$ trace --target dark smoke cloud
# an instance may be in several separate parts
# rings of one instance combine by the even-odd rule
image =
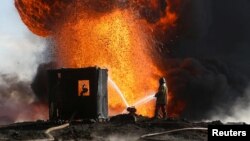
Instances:
[[[1,59],[0,68],[0,125],[5,124],[12,123],[18,121],[22,121],[42,119],[47,119],[47,106],[38,100],[31,88],[31,83],[36,71],[36,69],[40,63],[45,61],[45,60],[42,54],[45,49],[45,42],[28,32],[24,31],[22,32],[23,28],[17,29],[13,26],[13,30],[21,31],[20,33],[12,32],[8,32],[10,31],[0,33],[0,46],[1,50],[0,61]],[[17,26],[20,22],[16,21]],[[13,22],[13,20],[9,20],[9,21]]]
[[[182,28],[182,32],[180,36],[178,43],[174,52],[176,57],[183,57],[210,58],[212,57],[221,59],[230,63],[239,64],[243,64],[242,66],[249,68],[249,64],[247,65],[248,54],[250,41],[250,15],[248,14],[250,10],[250,1],[246,0],[241,0],[237,1],[231,0],[219,0],[221,1],[212,0],[208,1],[204,0],[190,0],[183,9],[180,19],[180,23]]]
[[[235,103],[237,98],[242,97],[248,84],[248,80],[244,75],[240,74],[236,71],[228,66],[224,63],[218,60],[199,60],[191,58],[187,58],[183,60],[175,60],[175,65],[168,69],[167,74],[168,84],[169,88],[174,94],[174,101],[182,100],[186,102],[186,106],[184,112],[180,115],[186,118],[195,120],[206,119],[216,112],[217,108],[219,107],[227,114],[231,114],[231,108]],[[171,108],[175,108],[175,102],[170,103]]]
[[[32,90],[33,90],[36,95],[36,96],[39,100],[40,101],[44,103],[47,103],[48,101],[48,79],[47,70],[55,68],[55,66],[56,66],[54,62],[49,62],[51,63],[44,63],[40,64],[38,68],[37,67],[37,71],[36,76],[35,76],[31,85]]]
[[[30,87],[30,83],[26,81],[21,81],[16,74],[0,74],[0,110],[1,108],[0,117],[0,125],[8,123],[11,123],[17,120],[22,114],[24,112],[28,109],[30,109],[29,105],[33,103],[34,101],[34,96],[32,91]]]
[[[164,0],[158,0],[154,2],[158,5],[158,6],[154,8],[152,8],[152,5],[147,1],[142,1],[144,2],[140,4],[142,5],[138,5],[139,12],[141,16],[142,17],[148,21],[150,23],[156,23],[160,18],[165,16],[167,14],[165,13],[167,6],[167,2]]]
[[[190,0],[185,2],[178,22],[179,24],[179,36],[175,43],[171,48],[172,59],[166,61],[168,73],[167,77],[169,80],[170,89],[172,89],[177,99],[184,99],[186,102],[186,108],[182,115],[191,119],[207,119],[217,114],[220,114],[226,116],[232,116],[236,114],[235,106],[242,107],[238,104],[250,103],[249,98],[244,100],[242,97],[249,97],[249,93],[245,92],[248,86],[250,75],[250,58],[249,54],[250,50],[250,14],[250,0],[208,0]],[[240,113],[244,116],[248,113]]]

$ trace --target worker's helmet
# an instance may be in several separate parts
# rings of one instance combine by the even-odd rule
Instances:
[[[159,83],[161,84],[166,83],[166,79],[163,77],[159,79]]]

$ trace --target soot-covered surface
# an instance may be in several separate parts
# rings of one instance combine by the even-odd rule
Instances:
[[[203,122],[195,123],[191,122],[181,119],[151,119],[141,116],[137,116],[137,121],[135,122],[127,115],[119,115],[111,118],[109,122],[95,122],[94,120],[90,120],[78,121],[70,122],[70,125],[65,128],[57,130],[51,131],[51,135],[53,136],[55,140],[63,140],[104,141],[124,141],[131,140],[129,141],[150,140],[163,140],[180,141],[184,140],[193,141],[203,141],[207,140],[207,130],[196,130],[180,131],[161,135],[157,136],[147,137],[142,139],[141,136],[148,134],[167,131],[184,128],[195,128],[193,127],[206,128],[208,123]],[[48,140],[49,136],[44,132],[49,128],[64,124],[65,122],[58,122],[38,121],[36,122],[29,122],[17,123],[5,126],[0,127],[0,140],[39,140],[43,139]],[[214,124],[221,124],[221,122],[211,122]]]

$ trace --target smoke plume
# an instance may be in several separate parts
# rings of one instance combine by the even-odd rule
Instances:
[[[2,60],[0,66],[0,111],[0,125],[5,124],[12,123],[18,121],[42,119],[47,119],[47,110],[43,103],[38,100],[31,88],[31,83],[36,71],[37,66],[45,60],[41,55],[44,49],[45,42],[39,38],[35,37],[29,33],[23,32],[24,39],[19,36],[12,36],[8,34],[4,34],[0,33],[0,39],[1,47],[0,60]]]
[[[242,120],[245,121],[249,114],[249,89],[248,91],[249,84],[250,68],[249,55],[248,55],[250,43],[250,17],[248,13],[250,12],[250,3],[246,0],[232,1],[234,0],[212,0],[208,1],[204,0],[192,0],[186,1],[185,5],[182,9],[183,12],[179,18],[180,30],[178,38],[171,51],[172,59],[167,59],[167,74],[169,81],[170,89],[172,89],[177,102],[177,99],[186,101],[186,106],[182,115],[182,116],[197,120],[200,119],[215,119],[215,118],[227,121],[231,120],[236,121]]]
[[[223,119],[224,122],[230,122],[234,121],[239,122],[243,122],[250,123],[250,118],[249,120],[250,112],[250,103],[249,105],[250,97],[250,92],[249,85],[245,92],[245,94],[241,97],[236,98],[234,104],[230,110],[231,114],[223,114],[225,110],[217,109],[218,113],[217,115],[213,115],[212,118],[214,120]]]
[[[248,79],[243,75],[239,73],[234,69],[230,67],[226,64],[218,60],[211,59],[199,60],[191,58],[185,58],[187,59],[172,60],[173,66],[167,69],[167,74],[168,84],[169,88],[174,95],[171,103],[169,109],[173,109],[178,105],[177,101],[184,101],[186,104],[184,110],[180,116],[195,120],[206,119],[213,115],[215,115],[219,112],[223,112],[223,114],[228,115],[233,114],[231,110],[232,106],[236,104],[237,99],[244,96],[244,91],[248,84]]]

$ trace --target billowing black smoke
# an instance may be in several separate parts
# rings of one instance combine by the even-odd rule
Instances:
[[[211,59],[200,60],[192,58],[187,58],[182,60],[174,60],[174,65],[169,68],[167,72],[168,84],[169,88],[174,95],[174,101],[180,100],[185,101],[186,105],[184,110],[181,114],[181,116],[190,119],[198,120],[202,119],[206,119],[210,118],[212,114],[217,114],[218,107],[226,114],[230,115],[232,106],[236,104],[236,99],[244,96],[245,88],[247,87],[248,81],[245,75],[241,74],[223,62],[219,60]],[[178,106],[174,102],[169,104],[172,108],[176,108],[173,106]]]
[[[34,92],[39,100],[40,101],[44,103],[47,103],[48,101],[48,79],[47,70],[55,68],[55,66],[56,66],[54,62],[48,62],[50,63],[45,63],[41,64],[38,66],[36,76],[35,76],[31,85],[31,87]]]
[[[18,77],[14,75],[10,75],[0,74],[0,81],[1,79],[0,88],[0,110],[1,108],[0,117],[0,125],[2,124],[14,122],[16,119],[12,118],[14,117],[18,117],[18,116],[21,112],[20,110],[16,108],[16,106],[20,108],[20,109],[24,109],[23,101],[25,101],[24,104],[25,103],[31,99],[32,95],[31,89],[28,88],[29,84],[28,86],[27,82],[21,81],[19,81]],[[20,98],[20,102],[19,100]]]
[[[43,103],[38,102],[35,97],[30,86],[30,81],[26,81],[22,80],[15,74],[1,74],[0,72],[0,110],[1,108],[0,117],[0,125],[11,123],[18,121],[27,120],[32,120],[35,118],[40,118],[38,117],[44,118],[44,108],[39,108],[38,112],[36,108],[44,106],[41,104]],[[41,113],[36,113],[39,112]]]
[[[219,114],[226,116],[232,116],[236,115],[234,107],[247,102],[249,93],[246,93],[246,89],[248,85],[250,73],[250,58],[249,54],[250,50],[250,14],[250,1],[246,0],[208,0],[187,0],[182,10],[182,12],[179,18],[179,34],[174,46],[168,46],[166,47],[171,48],[172,59],[166,59],[167,76],[170,89],[175,94],[175,100],[182,100],[186,101],[186,107],[182,115],[190,119],[207,119]],[[176,106],[173,101],[171,105],[172,107]]]

